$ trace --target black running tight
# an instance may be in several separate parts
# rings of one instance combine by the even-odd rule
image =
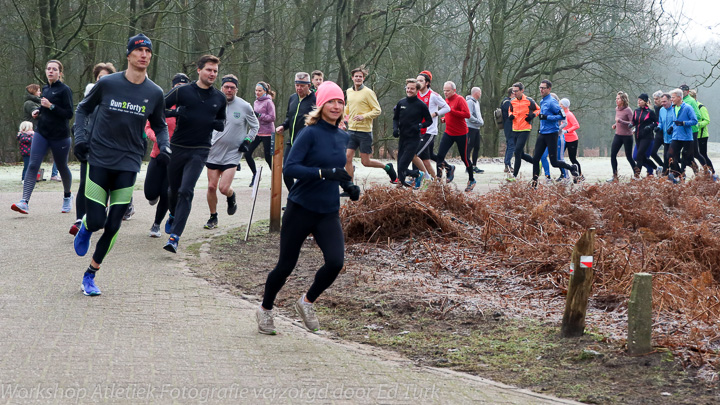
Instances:
[[[256,167],[255,162],[252,156],[254,152],[261,142],[263,145],[264,159],[272,171],[272,159],[274,151],[271,149],[272,137],[270,136],[256,136],[249,146],[248,151],[244,155],[244,156],[249,167],[254,176],[256,172]]]
[[[577,165],[579,174],[582,175],[582,172],[580,164],[578,160],[577,161],[578,142],[580,141],[576,140],[571,142],[566,142],[565,147],[568,153],[569,159],[571,163]]]
[[[624,147],[626,158],[634,172],[636,164],[632,157],[633,136],[621,136],[616,134],[613,139],[611,147],[611,164],[613,175],[617,176],[618,171],[618,167],[617,156],[619,151],[621,147]]]
[[[513,176],[516,177],[518,176],[522,160],[524,160],[532,164],[534,159],[528,154],[524,153],[524,148],[530,133],[529,131],[513,131],[515,136],[515,146],[514,153],[515,157],[514,164]]]
[[[714,167],[710,159],[709,158],[707,151],[708,145],[708,137],[703,137],[705,138],[698,138],[698,139],[699,154],[704,158],[705,162],[706,165],[711,169],[712,173],[715,173]]]
[[[157,162],[157,158],[151,158],[148,165],[144,185],[144,191],[146,199],[150,201],[158,199],[154,223],[160,225],[169,209],[169,190],[167,166]]]
[[[344,265],[344,237],[338,212],[323,214],[311,211],[288,199],[286,210],[283,216],[280,237],[280,249],[278,262],[274,269],[268,274],[262,305],[266,310],[271,310],[277,295],[296,266],[302,246],[308,235],[312,234],[318,246],[323,253],[324,263],[317,272],[310,288],[306,294],[306,298],[311,302],[315,301],[325,290],[331,286]]]

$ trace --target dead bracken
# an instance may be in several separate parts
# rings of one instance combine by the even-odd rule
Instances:
[[[405,259],[402,267],[427,272],[430,276],[457,277],[467,294],[473,294],[472,283],[486,279],[497,283],[497,274],[511,274],[533,289],[513,298],[518,301],[534,297],[551,300],[565,294],[569,276],[567,269],[573,245],[584,231],[596,227],[594,266],[596,273],[590,307],[605,315],[588,320],[596,329],[616,331],[608,334],[615,340],[625,339],[617,330],[624,329],[626,305],[635,272],[647,272],[653,274],[653,345],[669,348],[683,360],[685,366],[702,367],[707,377],[714,378],[719,365],[720,331],[717,321],[720,309],[720,185],[703,176],[675,186],[666,180],[650,178],[631,183],[542,186],[535,190],[521,183],[512,184],[482,195],[467,194],[437,182],[422,192],[392,187],[376,187],[365,190],[359,202],[346,204],[340,211],[350,254],[367,254],[371,246],[392,246]]]

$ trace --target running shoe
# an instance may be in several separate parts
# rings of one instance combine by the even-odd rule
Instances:
[[[28,202],[24,200],[21,200],[17,203],[12,204],[11,209],[20,213],[25,214],[29,214],[29,207]]]
[[[546,184],[553,184],[553,181],[550,175],[546,175],[548,176],[545,176],[546,180]]]
[[[477,182],[473,178],[473,180],[468,181],[468,183],[466,187],[465,192],[471,192],[474,188]]]
[[[131,202],[126,211],[126,212],[123,217],[123,221],[125,221],[130,220],[135,213],[134,205]]]
[[[85,296],[97,296],[101,295],[101,292],[94,282],[95,272],[86,271],[83,277],[81,288]]]
[[[397,184],[397,174],[392,163],[388,163],[385,167],[385,169],[390,178],[390,182],[394,184]]]
[[[171,229],[174,221],[174,217],[173,215],[169,215],[165,225],[165,232],[166,234],[170,234],[171,233]]]
[[[717,182],[718,180],[718,175],[716,174],[712,174],[712,178],[713,182]]]
[[[504,172],[504,173],[508,173],[512,172],[512,171],[509,165],[505,165]]]
[[[60,176],[58,175],[54,176],[51,176],[50,180],[52,181],[61,182],[62,180]]]
[[[263,334],[272,335],[276,335],[276,331],[274,323],[274,313],[271,311],[265,310],[261,307],[258,307],[256,314],[256,318],[258,325],[258,332]]]
[[[255,173],[254,173],[251,179],[251,181],[249,185],[249,187],[253,187],[255,180]]]
[[[484,170],[482,169],[477,168],[479,167],[473,166],[473,169],[472,169],[474,173],[479,174],[485,173],[484,172]]]
[[[156,205],[158,202],[160,197],[159,196],[151,200],[149,200],[149,204],[152,206]]]
[[[506,181],[510,182],[514,182],[517,181],[517,178],[514,176],[511,175],[506,178]]]
[[[204,229],[213,229],[217,227],[218,225],[218,219],[217,215],[211,215],[210,218],[204,226]]]
[[[677,177],[671,172],[669,173],[668,174],[668,179],[674,184],[676,184],[680,183],[680,179]]]
[[[579,175],[578,167],[576,164],[572,164],[570,170],[571,175],[574,177],[580,176]]]
[[[71,194],[69,197],[65,197],[63,198],[63,202],[61,210],[62,213],[67,213],[71,212],[72,208],[72,202],[73,198]]]
[[[69,231],[70,234],[74,236],[78,233],[82,221],[81,220],[77,220],[71,227]]]
[[[149,234],[149,236],[155,238],[161,238],[160,225],[154,223],[151,227]]]
[[[450,167],[447,171],[447,175],[446,182],[449,183],[453,181],[456,167],[454,166],[456,165],[450,165]]]
[[[298,314],[302,319],[303,324],[309,331],[314,332],[319,331],[319,323],[312,303],[305,302],[305,294],[299,300],[295,302],[295,309]]]
[[[617,176],[613,176],[613,177],[607,179],[606,182],[610,183],[617,182],[618,180]]]
[[[554,181],[559,182],[561,182],[565,180],[567,178],[565,177],[561,175],[562,176],[560,176]]]
[[[236,194],[233,192],[232,196],[228,197],[227,200],[228,205],[227,212],[228,215],[234,215],[236,212],[238,207],[236,201]]]
[[[414,187],[412,187],[416,190],[420,188],[421,187],[424,176],[424,172],[420,172],[418,176],[415,178]]]
[[[165,250],[173,253],[177,253],[179,237],[177,235],[173,234],[171,234],[167,242],[164,246],[163,249]]]
[[[74,239],[74,248],[77,255],[82,257],[86,255],[89,249],[92,233],[86,229],[84,222],[81,221],[80,227]]]

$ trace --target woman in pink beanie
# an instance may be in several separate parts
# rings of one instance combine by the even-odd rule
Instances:
[[[308,235],[312,234],[323,254],[325,262],[316,273],[313,283],[307,292],[293,304],[307,329],[313,332],[319,330],[319,324],[312,304],[334,281],[344,264],[344,238],[339,217],[339,186],[343,187],[353,200],[358,200],[360,192],[359,187],[350,183],[351,178],[344,168],[346,163],[345,150],[349,135],[337,127],[342,120],[345,103],[343,92],[337,84],[327,81],[320,85],[316,93],[316,108],[306,116],[306,127],[298,133],[283,170],[284,174],[299,180],[290,189],[281,227],[279,260],[267,279],[262,304],[256,311],[259,333],[276,335],[272,310],[277,295],[296,265],[301,248]]]

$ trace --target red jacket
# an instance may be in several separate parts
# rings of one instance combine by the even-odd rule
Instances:
[[[471,115],[467,103],[463,97],[457,94],[455,94],[445,100],[451,109],[444,117],[446,125],[445,133],[451,136],[465,136],[468,132],[468,128],[465,120],[471,117]]]
[[[153,141],[153,145],[151,153],[151,158],[156,158],[160,153],[159,149],[157,145],[155,132],[152,129],[148,120],[145,127],[145,133],[149,139]],[[168,132],[169,138],[172,138],[176,125],[176,117],[166,117],[166,123],[168,128]],[[172,107],[174,110],[175,106]]]

